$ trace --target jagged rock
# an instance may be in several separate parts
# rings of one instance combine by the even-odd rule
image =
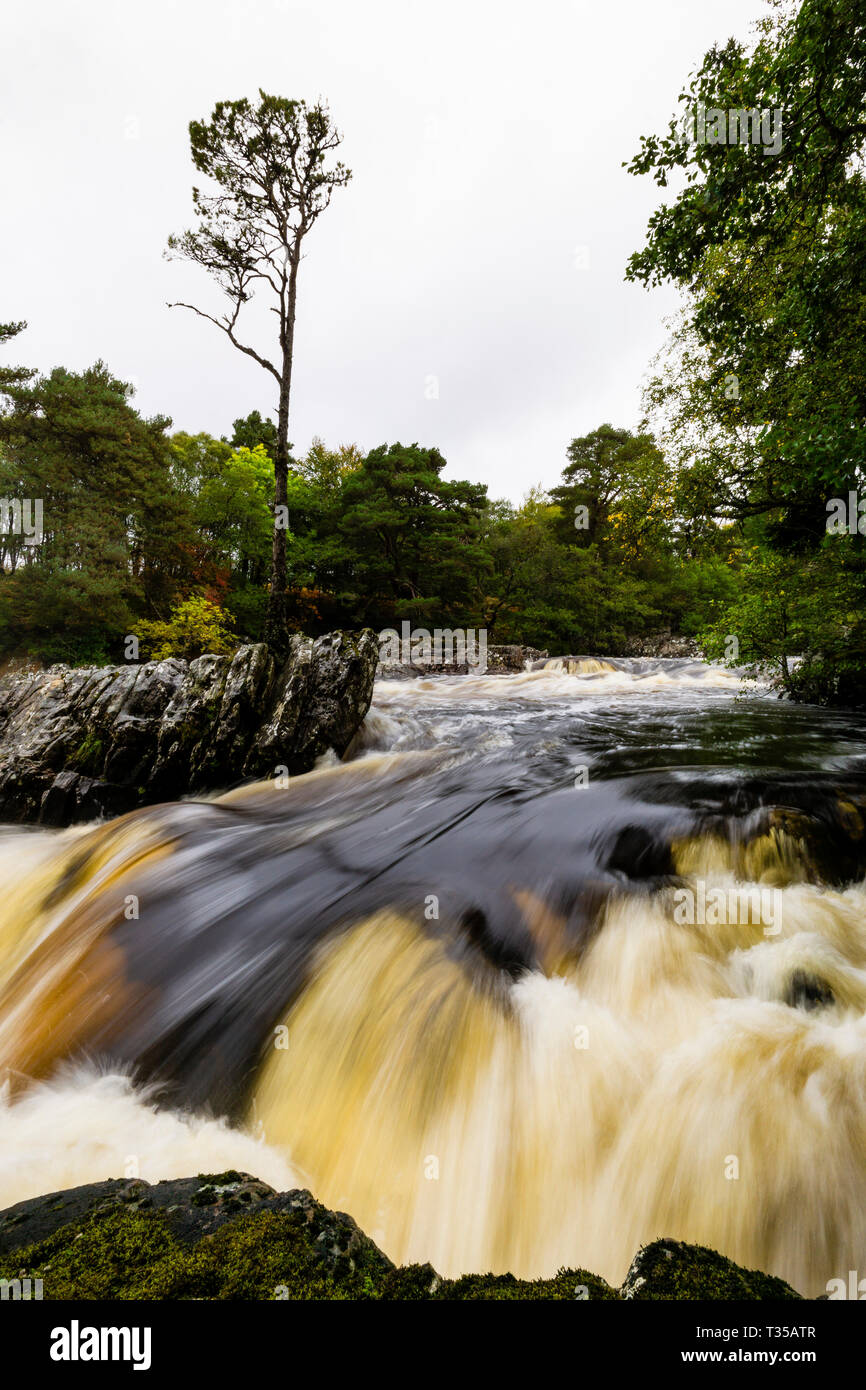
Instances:
[[[24,1201],[0,1213],[0,1279],[40,1280],[45,1299],[334,1299],[491,1300],[514,1299],[588,1301],[627,1299],[796,1299],[800,1296],[780,1279],[743,1269],[714,1251],[669,1240],[656,1241],[639,1252],[620,1291],[583,1269],[561,1269],[553,1278],[521,1280],[510,1274],[468,1274],[456,1279],[442,1279],[429,1264],[396,1267],[348,1215],[328,1210],[303,1189],[280,1193],[248,1174],[232,1171],[150,1184],[141,1180],[108,1180]]]
[[[133,1297],[154,1298],[199,1298],[364,1297],[401,1273],[347,1214],[329,1211],[302,1188],[279,1194],[249,1174],[232,1171],[152,1184],[139,1180],[109,1180],[25,1201],[0,1213],[0,1279],[17,1280],[20,1268],[33,1267],[48,1299]],[[413,1267],[411,1278],[429,1290],[437,1276],[429,1267]]]
[[[227,787],[246,778],[264,776],[284,765],[292,776],[310,769],[318,756],[330,748],[342,756],[369,708],[377,658],[376,634],[368,630],[355,634],[336,632],[317,639],[293,636],[286,661],[278,664],[263,643],[243,646],[232,656],[205,655],[190,662],[174,659],[124,666],[74,669],[63,667],[9,674],[0,679],[0,819],[64,825],[105,815],[113,816],[151,802]]]
[[[641,1248],[633,1260],[620,1292],[620,1297],[625,1300],[729,1300],[800,1299],[800,1295],[781,1279],[757,1271],[744,1269],[711,1249],[663,1238]]]
[[[391,662],[380,663],[377,667],[376,674],[377,679],[396,680],[404,680],[432,676],[447,676],[475,674],[484,674],[483,669],[479,666],[471,666],[465,662],[449,662],[443,661],[426,663],[418,662],[395,663]]]
[[[428,662],[398,662],[390,661],[380,662],[376,671],[377,678],[392,679],[407,679],[433,675],[460,675],[505,672],[522,672],[526,667],[526,662],[547,659],[548,652],[521,645],[491,645],[486,648],[486,667],[475,663],[440,660]]]
[[[666,658],[700,658],[702,653],[692,637],[672,635],[669,630],[626,639],[621,648],[620,655],[631,657]]]
[[[487,648],[487,667],[490,672],[520,672],[526,669],[526,662],[547,659],[549,654],[546,650],[542,651],[525,645],[492,645]]]
[[[230,1170],[217,1174],[201,1174],[194,1178],[167,1180],[152,1184],[140,1179],[106,1180],[24,1201],[0,1213],[0,1256],[50,1239],[59,1229],[123,1211],[159,1211],[165,1214],[165,1227],[179,1244],[190,1246],[232,1220],[256,1211],[291,1212],[300,1218],[308,1229],[316,1253],[325,1265],[332,1266],[339,1260],[355,1261],[355,1257],[374,1257],[384,1270],[395,1268],[347,1214],[331,1212],[320,1204],[304,1188],[281,1193],[246,1173]]]

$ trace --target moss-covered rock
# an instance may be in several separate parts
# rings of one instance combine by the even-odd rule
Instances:
[[[21,1268],[39,1269],[47,1299],[186,1299],[375,1298],[384,1279],[396,1273],[394,1265],[346,1214],[330,1212],[303,1189],[280,1194],[249,1175],[231,1171],[150,1185],[141,1181],[111,1181],[31,1200],[0,1214],[0,1277],[16,1278]]]
[[[442,1282],[433,1295],[438,1299],[461,1300],[494,1300],[515,1299],[573,1301],[617,1300],[618,1293],[600,1277],[581,1269],[562,1269],[552,1279],[520,1280],[511,1274],[497,1275],[468,1275],[456,1280]]]
[[[744,1269],[718,1253],[706,1247],[663,1239],[642,1247],[633,1261],[621,1291],[621,1297],[630,1300],[757,1300],[800,1299],[800,1295],[782,1280],[758,1271]]]
[[[303,1189],[280,1194],[250,1175],[233,1171],[150,1185],[140,1180],[97,1183],[20,1203],[0,1214],[0,1279],[41,1279],[44,1299],[247,1300],[550,1300],[589,1301],[625,1299],[790,1299],[800,1297],[780,1279],[740,1268],[711,1249],[661,1240],[641,1249],[620,1292],[584,1269],[562,1269],[551,1279],[520,1280],[509,1274],[477,1274],[444,1281],[429,1264],[397,1268],[347,1214],[329,1211]]]

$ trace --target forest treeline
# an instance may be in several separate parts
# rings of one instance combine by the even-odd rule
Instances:
[[[731,529],[681,512],[664,458],[651,436],[605,426],[570,443],[561,483],[549,493],[535,487],[519,506],[489,498],[485,485],[445,478],[445,460],[434,446],[390,444],[362,453],[354,444],[330,448],[317,439],[303,457],[290,462],[287,505],[288,612],[290,629],[315,634],[340,626],[386,628],[407,619],[422,627],[484,627],[490,642],[521,642],[558,651],[619,651],[628,637],[660,629],[697,633],[720,596],[735,592],[736,542]],[[122,660],[127,636],[138,634],[143,655],[195,654],[263,636],[273,527],[273,423],[256,412],[235,421],[231,438],[171,431],[165,418],[142,419],[125,385],[99,364],[79,374],[58,368],[46,376],[4,381],[10,407],[0,420],[0,498],[42,499],[42,538],[0,532],[0,647],[4,653],[77,663]]]
[[[0,498],[43,500],[42,531],[28,535],[0,526],[0,654],[77,662],[120,659],[132,633],[146,655],[225,650],[241,639],[364,624],[486,628],[489,642],[521,642],[555,651],[618,654],[634,638],[662,630],[696,636],[707,655],[773,673],[797,697],[851,705],[866,704],[866,16],[861,0],[771,0],[751,38],[713,47],[679,94],[666,134],[644,136],[628,170],[667,191],[625,273],[637,285],[673,282],[681,291],[681,311],[645,392],[645,418],[634,431],[606,424],[563,444],[563,477],[550,491],[534,486],[519,506],[490,496],[483,485],[451,479],[435,443],[385,443],[369,452],[332,440],[295,457],[287,437],[297,274],[302,239],[351,171],[325,163],[340,142],[325,108],[272,97],[218,104],[209,123],[190,124],[192,160],[217,192],[193,195],[198,228],[168,242],[172,250],[215,275],[230,303],[224,320],[202,313],[271,374],[276,420],[239,413],[231,438],[172,432],[168,419],[142,419],[128,390],[102,363],[84,372],[0,367]],[[236,317],[259,282],[274,287],[279,335],[270,359],[235,340]],[[0,343],[10,344],[24,325],[0,326]]]

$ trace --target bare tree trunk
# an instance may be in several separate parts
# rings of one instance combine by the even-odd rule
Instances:
[[[287,621],[287,534],[286,519],[289,454],[288,434],[297,285],[297,274],[299,262],[299,245],[293,255],[289,278],[288,301],[283,349],[277,427],[277,446],[274,464],[275,487],[274,500],[275,516],[273,537],[271,579],[265,629],[265,640],[276,655],[284,655],[288,648],[289,635]]]

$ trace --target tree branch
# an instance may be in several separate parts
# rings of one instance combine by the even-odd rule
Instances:
[[[184,307],[212,323],[226,333],[232,343],[238,350],[254,359],[261,366],[272,374],[279,383],[281,379],[280,374],[274,365],[252,348],[239,342],[234,333],[233,328],[234,322],[227,324],[190,304],[182,302],[167,303],[167,307]]]

